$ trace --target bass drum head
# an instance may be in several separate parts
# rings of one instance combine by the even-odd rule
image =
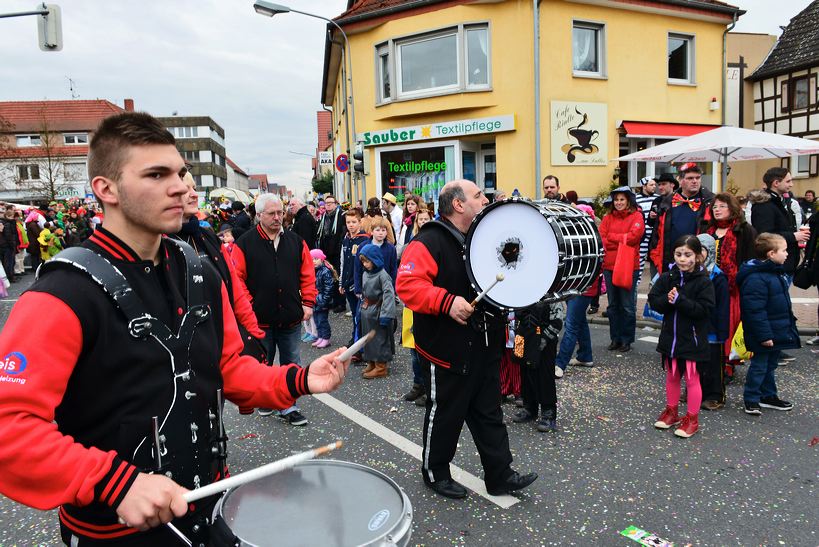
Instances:
[[[504,310],[524,308],[538,302],[550,290],[556,275],[559,261],[557,240],[549,222],[536,205],[514,198],[487,206],[474,220],[467,235],[466,246],[467,272],[477,293],[493,283],[499,273],[504,275],[504,280],[493,287],[483,299]]]
[[[285,547],[327,545],[351,546],[385,544],[388,540],[401,547],[410,541],[412,518],[410,501],[396,483],[378,471],[358,464],[332,460],[313,460],[299,464],[293,468],[229,490],[216,507],[216,516],[240,541],[240,545]]]

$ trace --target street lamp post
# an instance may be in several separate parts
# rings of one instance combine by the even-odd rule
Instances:
[[[254,10],[259,14],[271,17],[277,14],[292,12],[319,19],[329,22],[337,28],[343,37],[345,43],[343,58],[343,65],[346,65],[347,78],[342,80],[344,97],[345,101],[349,101],[350,109],[349,119],[352,130],[354,141],[357,139],[355,123],[354,101],[352,71],[352,61],[349,55],[350,50],[348,37],[342,28],[333,20],[322,16],[307,12],[296,10],[283,5],[269,2],[262,0],[256,0],[254,4]],[[347,138],[347,150],[348,156],[351,156],[350,138],[348,133]],[[366,194],[366,180],[362,173],[361,177],[364,188],[364,194]],[[358,186],[356,183],[356,188],[354,200],[359,198]],[[347,94],[347,79],[349,79],[349,98]],[[354,142],[352,147],[353,151],[357,142]],[[351,169],[350,179],[354,178]],[[352,193],[352,186],[349,191]]]

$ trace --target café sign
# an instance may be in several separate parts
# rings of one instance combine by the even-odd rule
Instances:
[[[504,115],[483,118],[430,123],[430,124],[363,132],[357,135],[357,141],[366,146],[373,146],[389,144],[396,144],[444,138],[511,131],[515,130],[515,115]]]

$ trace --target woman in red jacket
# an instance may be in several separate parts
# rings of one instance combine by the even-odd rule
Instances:
[[[627,186],[622,186],[613,190],[610,195],[609,211],[603,219],[599,229],[605,250],[603,265],[603,274],[607,285],[608,303],[607,314],[609,321],[611,342],[607,349],[612,351],[617,350],[624,352],[630,351],[635,336],[636,324],[636,288],[639,270],[639,252],[634,252],[632,283],[630,288],[623,288],[615,286],[612,281],[613,272],[619,247],[622,242],[637,250],[644,233],[644,222],[642,213],[636,202],[635,196]]]

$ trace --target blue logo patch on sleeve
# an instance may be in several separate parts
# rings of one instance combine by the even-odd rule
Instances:
[[[26,379],[18,376],[27,368],[27,360],[23,354],[19,352],[9,352],[0,363],[0,382],[22,384],[26,384]]]

